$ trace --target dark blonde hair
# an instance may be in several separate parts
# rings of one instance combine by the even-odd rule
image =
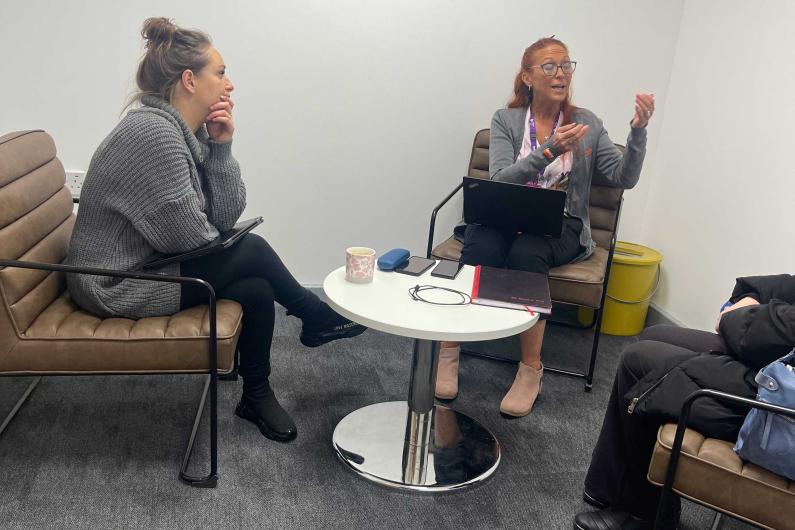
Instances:
[[[516,76],[514,83],[514,95],[507,105],[508,108],[528,107],[531,104],[533,95],[531,89],[526,85],[522,79],[522,73],[529,70],[533,65],[535,53],[551,45],[557,45],[563,48],[568,54],[568,48],[563,42],[553,37],[539,39],[526,49],[522,57],[520,69]],[[566,97],[561,106],[563,114],[562,124],[567,124],[572,122],[572,116],[577,107],[572,104],[569,93]]]
[[[153,17],[145,20],[142,29],[141,34],[145,41],[145,52],[139,64],[136,76],[138,91],[133,97],[133,101],[138,100],[145,95],[152,95],[170,101],[172,89],[176,86],[185,70],[199,71],[210,61],[207,51],[211,44],[210,36],[200,31],[184,29],[177,26],[169,19],[161,17]]]

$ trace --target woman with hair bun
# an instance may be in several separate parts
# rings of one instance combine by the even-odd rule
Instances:
[[[183,253],[204,245],[235,225],[246,204],[246,190],[231,148],[235,128],[231,92],[235,89],[227,74],[223,58],[204,32],[180,28],[166,18],[148,18],[143,25],[145,52],[136,74],[140,107],[130,111],[99,146],[87,172],[67,260],[72,265],[132,271],[141,267],[154,253]],[[256,424],[265,437],[284,442],[294,439],[298,429],[277,400],[269,384],[270,356],[276,301],[304,322],[299,340],[309,348],[362,333],[365,328],[342,317],[296,281],[267,242],[251,232],[230,248],[216,253],[160,268],[161,273],[201,278],[211,283],[219,298],[235,300],[243,306],[243,326],[238,345],[244,390],[235,414]],[[206,292],[196,286],[82,275],[67,275],[69,292],[79,306],[99,316],[138,318],[170,314],[206,301]]]
[[[633,188],[638,181],[645,153],[647,124],[654,111],[654,97],[650,94],[635,94],[635,109],[625,153],[616,148],[599,118],[589,110],[571,104],[571,81],[577,63],[571,60],[566,44],[555,38],[542,38],[526,49],[514,82],[514,95],[506,108],[496,111],[491,124],[489,173],[492,180],[565,190],[566,194],[563,231],[559,239],[507,231],[485,226],[466,225],[461,261],[467,264],[506,268],[548,274],[550,268],[587,258],[595,245],[591,237],[589,214],[589,201],[591,181],[595,173],[616,187]],[[499,411],[509,416],[525,416],[530,412],[540,391],[543,368],[540,353],[546,322],[542,320],[520,335],[521,361],[513,384],[501,403]],[[435,395],[441,399],[454,399],[458,392],[458,366],[460,349],[458,343],[444,342],[440,351]]]

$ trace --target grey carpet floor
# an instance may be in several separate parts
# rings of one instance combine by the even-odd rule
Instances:
[[[406,399],[412,340],[370,331],[355,339],[333,343],[309,351],[298,342],[299,320],[277,314],[272,382],[283,405],[291,412],[299,428],[299,438],[291,444],[277,444],[262,437],[254,426],[232,415],[242,382],[221,382],[219,390],[220,483],[217,489],[205,490],[185,486],[176,478],[203,381],[199,376],[46,377],[0,439],[0,528],[426,528],[449,529],[511,528],[568,529],[575,513],[590,508],[581,501],[581,486],[600,425],[620,350],[635,339],[603,336],[593,393],[584,393],[582,380],[551,374],[545,376],[542,394],[533,412],[526,418],[506,421],[497,413],[500,400],[512,381],[515,368],[507,363],[471,356],[462,357],[460,396],[451,406],[479,420],[501,440],[504,458],[494,476],[482,486],[454,494],[421,495],[398,492],[371,484],[343,468],[331,448],[334,425],[352,410],[377,402]],[[544,348],[545,363],[574,366],[584,361],[592,338],[589,332],[549,326]],[[0,378],[0,418],[5,416],[27,384],[29,378]],[[708,528],[713,512],[685,502],[682,521],[683,529]],[[208,462],[205,422],[193,461],[198,472]],[[730,519],[724,529],[751,528]]]

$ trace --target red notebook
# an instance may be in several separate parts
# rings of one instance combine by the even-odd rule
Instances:
[[[476,266],[471,297],[472,303],[476,304],[520,310],[550,315],[552,306],[547,277],[544,274],[483,266]]]

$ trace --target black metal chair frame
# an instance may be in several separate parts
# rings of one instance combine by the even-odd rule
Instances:
[[[0,260],[0,267],[33,269],[69,273],[139,279],[160,282],[198,285],[207,291],[209,306],[209,372],[206,378],[198,409],[196,413],[188,443],[180,468],[179,477],[182,481],[194,487],[213,488],[217,486],[218,479],[217,406],[217,382],[219,378],[217,363],[216,294],[212,286],[207,282],[198,278],[175,276],[135,271],[131,272],[105,269],[12,260]],[[198,430],[206,403],[208,392],[210,397],[210,472],[203,476],[194,476],[187,473]],[[0,436],[26,401],[43,376],[36,376],[0,426]],[[237,368],[238,358],[236,354],[233,372],[219,376],[225,380],[233,380],[237,378]],[[125,375],[121,373],[109,372],[100,375]],[[18,375],[0,374],[5,377],[21,377]],[[88,374],[70,374],[74,375],[90,375]]]
[[[585,378],[584,390],[589,393],[592,388],[602,322],[603,312],[607,289],[617,237],[617,232],[623,201],[623,196],[617,208],[608,255],[607,265],[603,282],[600,303],[598,308],[592,308],[594,312],[592,322],[586,326],[577,326],[566,322],[550,320],[548,321],[553,324],[571,327],[589,328],[595,325],[593,343],[587,371],[583,372],[572,371],[545,365],[543,370],[573,377]],[[463,186],[463,182],[455,187],[434,209],[431,215],[426,257],[430,259],[432,255],[436,218],[439,211]],[[552,300],[555,304],[576,305],[571,303]]]
[[[684,402],[679,418],[667,469],[665,482],[659,502],[654,528],[656,530],[665,530],[665,518],[673,491],[672,490],[682,446],[693,403],[698,399],[708,397],[721,401],[725,401],[735,404],[742,405],[788,416],[795,418],[795,409],[789,408],[710,389],[701,389],[690,394]],[[726,513],[719,510],[712,527],[714,529],[718,527],[721,513]]]

